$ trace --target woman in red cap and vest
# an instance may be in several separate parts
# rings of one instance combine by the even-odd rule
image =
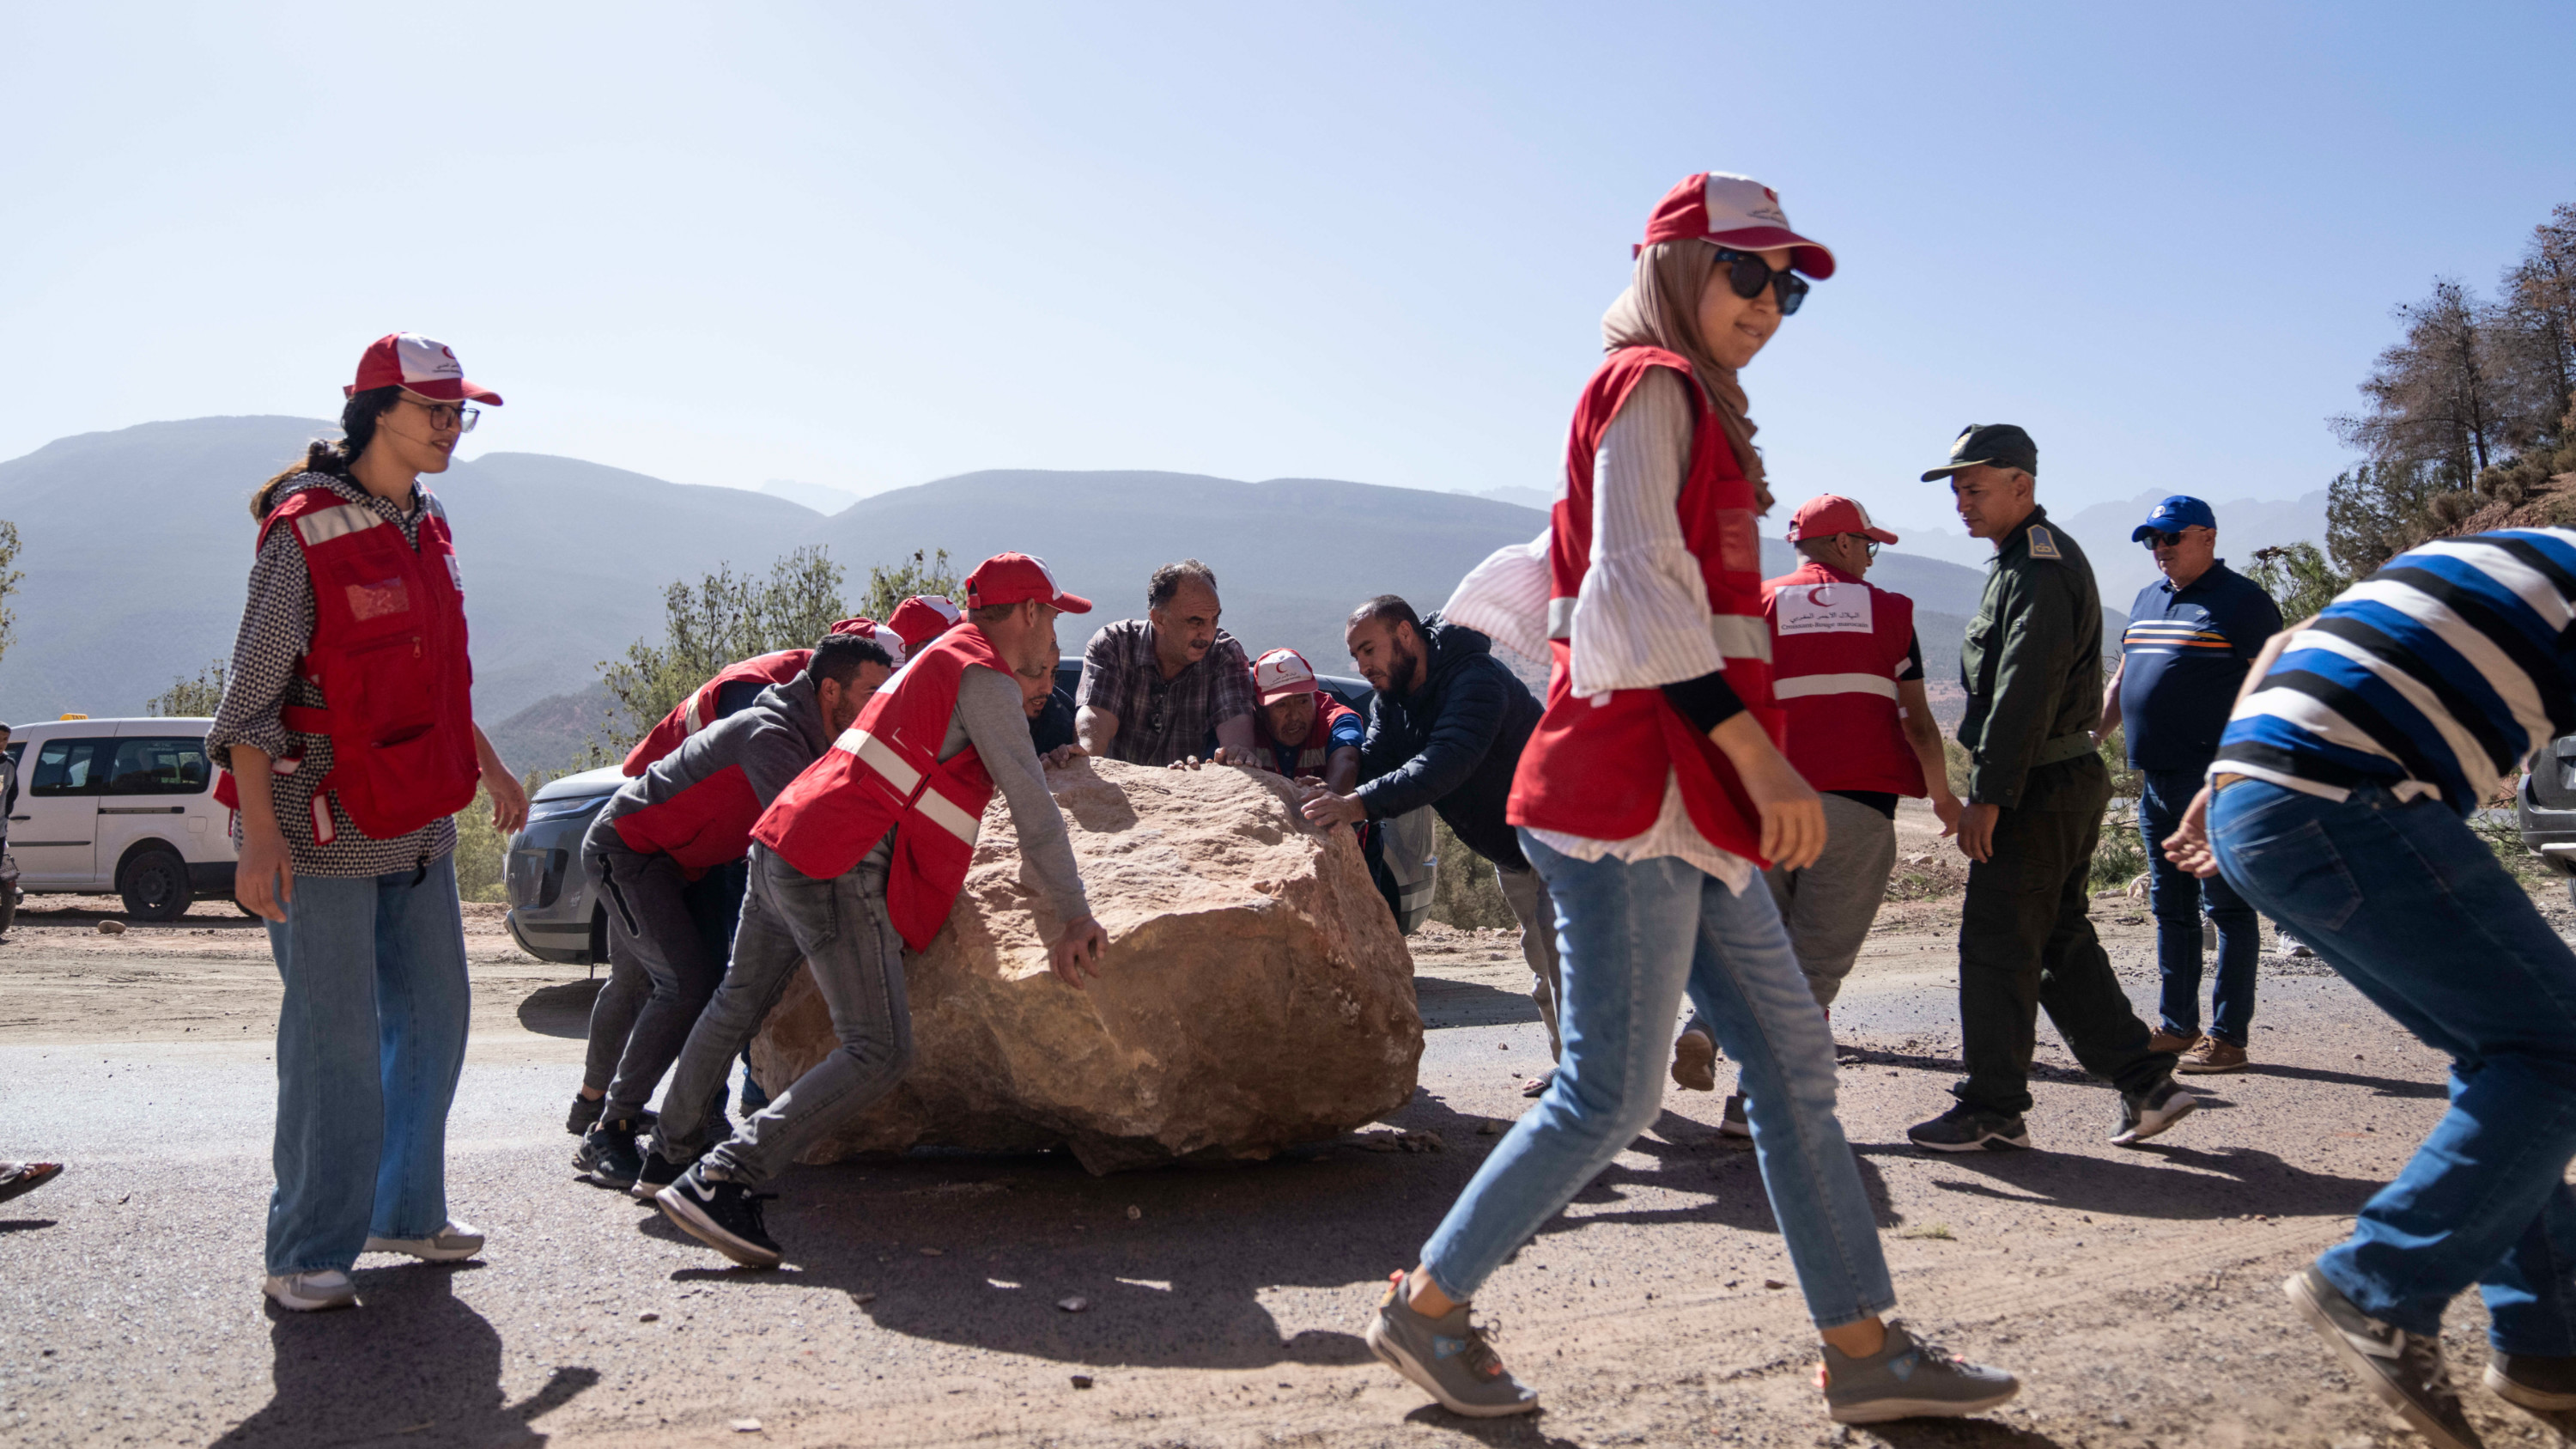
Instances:
[[[1894,1301],[1872,1210],[1835,1113],[1834,1046],[1759,873],[1766,863],[1805,867],[1825,843],[1819,799],[1777,749],[1755,520],[1770,504],[1738,374],[1805,297],[1805,280],[1832,275],[1832,254],[1790,230],[1773,192],[1748,178],[1706,173],[1685,179],[1654,212],[1627,291],[1604,318],[1607,359],[1580,397],[1549,534],[1479,565],[1443,614],[1553,664],[1545,714],[1521,756],[1508,814],[1556,906],[1561,953],[1560,1062],[1552,1084],[1485,1161],[1408,1274],[1398,1273],[1366,1333],[1373,1351],[1455,1411],[1491,1417],[1537,1406],[1469,1321],[1469,1295],[1652,1122],[1661,1107],[1664,1052],[1686,990],[1740,1064],[1765,1187],[1824,1344],[1826,1407],[1842,1423],[1982,1411],[2018,1390],[2011,1376],[1959,1361],[1882,1319]]]
[[[346,397],[340,442],[313,442],[304,460],[267,481],[251,499],[259,543],[224,696],[208,735],[209,754],[229,771],[219,795],[236,808],[238,899],[266,920],[284,990],[276,1052],[279,1081],[265,1292],[287,1310],[345,1307],[356,1301],[347,1273],[361,1250],[453,1261],[481,1251],[483,1235],[447,1215],[443,1175],[445,1121],[462,1066],[470,998],[453,861],[456,814],[486,786],[500,832],[524,823],[526,796],[473,722],[461,580],[442,507],[416,478],[445,470],[459,438],[498,396],[467,381],[449,348],[414,334],[392,334],[367,348]]]

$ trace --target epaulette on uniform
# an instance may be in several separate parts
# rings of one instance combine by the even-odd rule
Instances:
[[[2063,555],[2051,532],[2046,526],[2035,524],[2028,529],[2027,537],[2030,556],[2037,558],[2062,561]]]

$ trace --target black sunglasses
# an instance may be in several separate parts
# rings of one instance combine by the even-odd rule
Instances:
[[[2186,540],[2185,532],[2165,532],[2150,530],[2139,540],[2151,551],[2159,547],[2177,547]]]
[[[1775,270],[1760,256],[1719,247],[1715,252],[1719,260],[1727,263],[1730,287],[1739,298],[1752,301],[1766,285],[1772,288],[1779,311],[1784,317],[1796,313],[1810,289],[1810,284],[1787,269]]]

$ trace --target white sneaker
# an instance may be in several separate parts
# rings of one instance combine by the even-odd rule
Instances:
[[[369,1237],[362,1251],[398,1253],[429,1261],[455,1261],[473,1257],[483,1250],[487,1239],[481,1231],[451,1218],[436,1234],[421,1238],[395,1238]]]
[[[282,1308],[299,1312],[306,1312],[351,1307],[357,1302],[353,1283],[346,1273],[336,1270],[321,1270],[283,1275],[272,1275],[265,1278],[264,1293]]]

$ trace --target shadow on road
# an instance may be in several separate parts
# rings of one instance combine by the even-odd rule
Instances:
[[[2447,1097],[2446,1083],[2410,1081],[2346,1072],[2283,1065],[2275,1063],[2259,1063],[2248,1068],[2248,1075],[2280,1078],[2362,1088],[2384,1097],[2423,1099],[2439,1099]]]
[[[593,1000],[604,983],[604,977],[541,986],[522,999],[516,1015],[523,1028],[535,1034],[571,1039],[586,1039]]]
[[[2384,1182],[2310,1171],[2292,1165],[2270,1152],[2249,1148],[2210,1151],[2152,1143],[2115,1158],[2051,1152],[1965,1154],[1941,1160],[1941,1165],[1976,1174],[1980,1180],[1934,1177],[1930,1184],[1939,1190],[2000,1199],[2044,1202],[2057,1207],[2134,1219],[2207,1220],[2257,1213],[2282,1216],[2350,1215]],[[1856,1149],[1865,1156],[1918,1156],[1909,1144],[1869,1144]],[[2197,1172],[2172,1172],[2175,1166],[2201,1169]]]
[[[1481,983],[1418,975],[1414,980],[1418,1008],[1425,1030],[1537,1023],[1542,1019],[1532,997]]]
[[[1372,1359],[1357,1333],[1388,1274],[1407,1267],[1482,1157],[1475,1118],[1421,1094],[1387,1123],[1442,1136],[1445,1152],[1366,1151],[1348,1140],[1248,1165],[1182,1166],[1096,1179],[1061,1152],[1014,1157],[927,1154],[797,1170],[784,1179],[766,1223],[788,1253],[789,1266],[761,1274],[727,1268],[710,1252],[704,1268],[681,1270],[681,1281],[783,1283],[847,1295],[880,1327],[912,1337],[1095,1367],[1257,1368],[1283,1362],[1352,1366]],[[1331,1290],[1350,1329],[1283,1333],[1264,1296],[1299,1289]],[[677,1231],[657,1213],[639,1223],[639,1232],[676,1239]]]
[[[354,1272],[362,1307],[351,1311],[296,1315],[271,1308],[274,1394],[270,1403],[213,1442],[217,1445],[334,1445],[358,1442],[397,1442],[407,1445],[536,1446],[546,1441],[531,1423],[597,1383],[598,1371],[582,1366],[559,1367],[544,1388],[517,1405],[508,1404],[500,1384],[502,1346],[497,1330],[452,1293],[452,1273],[471,1269],[407,1265]]]
[[[1588,1213],[1577,1219],[1560,1215],[1541,1227],[1542,1236],[1596,1222],[1614,1222],[1636,1225],[1670,1222],[1696,1222],[1767,1234],[1780,1232],[1749,1140],[1723,1138],[1715,1129],[1667,1110],[1627,1150],[1654,1158],[1653,1166],[1641,1168],[1614,1163],[1577,1194],[1573,1202],[1588,1205],[1617,1202],[1626,1198],[1625,1187],[1650,1185],[1666,1191],[1703,1194],[1707,1200],[1690,1208]],[[1894,1210],[1886,1184],[1875,1165],[1862,1155],[1856,1163],[1876,1221],[1882,1230],[1901,1226],[1905,1218]]]
[[[0,1233],[6,1233],[35,1230],[56,1226],[56,1220],[47,1218],[39,1219],[10,1219],[0,1220]]]
[[[1436,1405],[1426,1405],[1405,1415],[1405,1422],[1427,1428],[1436,1427],[1485,1445],[1537,1449],[1579,1449],[1578,1442],[1549,1434],[1544,1427],[1545,1411],[1497,1419],[1479,1419],[1458,1415]]]

